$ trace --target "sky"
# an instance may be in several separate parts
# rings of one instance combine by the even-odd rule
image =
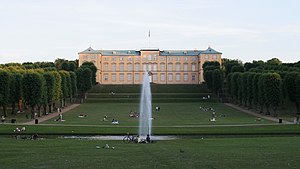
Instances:
[[[251,62],[256,59],[265,61],[275,57],[284,62],[296,62],[300,60],[300,0],[294,0],[176,0],[46,0],[0,0],[0,64],[12,62],[21,62],[53,61],[58,58],[73,60],[78,59],[78,53],[90,47],[94,49],[133,49],[138,50],[142,48],[153,47],[163,50],[174,49],[194,49],[205,50],[210,46],[214,49],[223,53],[222,58],[238,59],[244,62]],[[150,29],[150,39],[148,35]]]

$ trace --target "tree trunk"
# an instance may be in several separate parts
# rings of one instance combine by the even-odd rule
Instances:
[[[41,105],[38,105],[38,117],[41,117]]]
[[[47,115],[47,105],[45,103],[43,106],[43,115]]]
[[[53,109],[52,111],[52,105],[50,104],[49,103],[48,108],[49,113],[52,113]]]
[[[263,114],[263,108],[264,108],[262,103],[261,105],[260,103],[260,112],[259,113]]]
[[[7,117],[6,109],[6,105],[3,104],[2,106],[3,110],[3,116],[6,117]]]
[[[268,104],[266,104],[266,115],[270,115],[270,113],[269,109],[270,105]]]
[[[34,107],[36,106],[31,106],[31,119],[34,119],[35,118]]]
[[[299,116],[300,112],[300,106],[298,102],[294,103],[296,104],[297,113]]]
[[[15,112],[15,106],[16,108],[15,103],[12,103],[11,108],[12,106],[12,109],[11,114],[13,115],[17,114]]]

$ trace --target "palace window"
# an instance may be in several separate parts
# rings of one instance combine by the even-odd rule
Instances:
[[[127,64],[127,67],[128,71],[132,71],[132,64]]]
[[[135,71],[139,71],[140,67],[140,64],[136,63],[135,66]]]
[[[155,64],[157,63],[153,64],[153,71],[157,71],[157,64]]]
[[[108,71],[108,63],[105,63],[104,66],[104,71]]]
[[[157,59],[157,54],[154,54],[153,59],[155,62]]]
[[[143,57],[143,61],[146,61],[146,54],[144,54]]]
[[[153,81],[157,81],[158,79],[157,78],[157,74],[155,72],[153,75]]]
[[[112,57],[112,61],[116,61],[116,57]]]
[[[196,64],[192,64],[192,71],[196,71]]]
[[[120,63],[119,65],[120,67],[120,71],[124,71],[124,63]]]
[[[106,72],[104,75],[104,81],[108,81],[108,74]]]
[[[188,71],[188,64],[184,64],[184,71]]]
[[[140,81],[140,74],[136,73],[135,76],[135,81]]]
[[[180,81],[180,74],[178,72],[176,75],[176,81]]]
[[[163,73],[160,74],[160,79],[161,81],[165,81],[165,74]]]
[[[112,71],[116,71],[116,64],[114,62],[111,66]]]
[[[188,81],[188,74],[186,72],[184,75],[184,81]]]
[[[195,81],[196,79],[196,75],[194,74],[192,74],[192,81]]]
[[[184,61],[188,61],[188,57],[186,57],[185,56]]]
[[[180,71],[180,63],[176,63],[176,71]]]
[[[168,73],[168,81],[172,81],[173,79],[173,74],[172,73]]]
[[[116,74],[114,73],[112,73],[112,81],[114,81],[115,83],[116,79]]]
[[[132,74],[130,73],[127,74],[127,79],[128,81],[132,81]]]
[[[172,71],[173,69],[173,65],[174,64],[170,63],[168,65],[168,71]]]
[[[149,61],[152,60],[152,55],[150,54],[149,53],[148,58]]]
[[[176,57],[176,61],[180,61],[180,57]]]
[[[124,81],[124,75],[125,74],[121,73],[119,79],[120,77],[120,81]]]
[[[164,61],[164,57],[160,57],[160,61]]]
[[[161,71],[165,71],[165,64],[163,63],[160,64],[160,69]]]

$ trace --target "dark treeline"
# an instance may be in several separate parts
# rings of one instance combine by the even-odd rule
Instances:
[[[203,65],[204,73],[204,78],[208,88],[215,93],[218,94],[226,92],[230,102],[252,109],[258,110],[261,113],[268,115],[273,114],[271,115],[277,116],[278,114],[277,110],[279,106],[285,104],[287,100],[295,105],[297,114],[300,114],[300,61],[295,63],[283,63],[276,57],[265,62],[263,61],[253,61],[252,63],[248,62],[244,64],[240,61],[234,60],[223,59],[222,66],[217,64],[216,62],[207,62]]]
[[[67,106],[66,102],[72,103],[75,102],[82,102],[85,97],[86,93],[96,82],[96,74],[97,68],[93,63],[87,62],[78,67],[78,61],[70,61],[62,59],[58,59],[53,62],[39,62],[33,63],[27,62],[22,64],[18,63],[9,63],[0,65],[0,96],[1,116],[7,117],[10,114],[14,115],[18,112],[26,111],[30,111],[31,117],[33,119],[35,115],[40,116],[56,111],[56,108],[62,108]]]

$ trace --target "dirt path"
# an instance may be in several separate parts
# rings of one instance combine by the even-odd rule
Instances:
[[[54,117],[56,117],[60,114],[62,114],[66,112],[79,106],[81,104],[73,104],[61,110],[61,112],[57,112],[48,114],[49,115],[44,115],[38,118],[38,122],[40,123],[44,121],[48,120]],[[35,120],[32,120],[26,123],[23,124],[35,124]]]
[[[233,108],[248,114],[261,118],[275,122],[277,122],[278,124],[279,120],[279,119],[275,117],[266,116],[261,114],[256,113],[252,111],[244,109],[233,104],[229,103],[223,103],[226,105]],[[285,124],[294,124],[291,122],[283,120],[282,123]]]

